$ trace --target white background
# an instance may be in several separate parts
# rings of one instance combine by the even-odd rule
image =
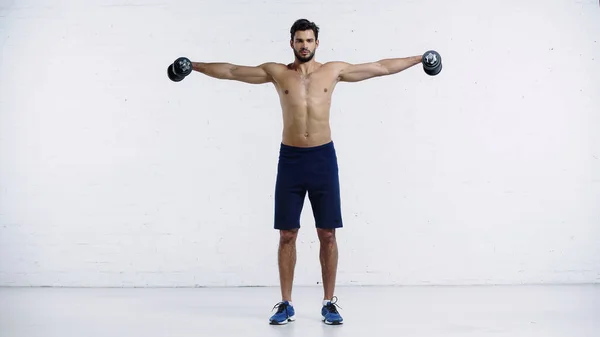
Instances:
[[[597,1],[552,0],[442,1],[265,1],[121,1],[1,1],[0,12],[0,286],[205,286],[278,285],[276,253],[279,235],[273,228],[273,195],[282,122],[278,98],[272,86],[217,80],[195,73],[177,84],[167,79],[166,67],[181,55],[199,61],[255,65],[270,61],[285,63],[293,61],[288,29],[297,18],[309,18],[321,27],[317,61],[340,60],[355,63],[417,55],[434,48],[443,56],[443,73],[430,78],[419,65],[395,75],[357,83],[340,83],[334,93],[331,124],[339,160],[345,228],[337,232],[340,252],[338,285],[579,283],[600,281],[600,9]],[[317,240],[310,205],[307,199],[299,240],[295,285],[316,285],[321,281]]]

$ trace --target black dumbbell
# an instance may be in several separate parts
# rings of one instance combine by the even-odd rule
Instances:
[[[423,54],[422,58],[423,68],[426,73],[431,76],[434,76],[440,73],[442,69],[442,60],[440,54],[435,51],[431,50]]]
[[[168,66],[168,76],[172,81],[177,82],[181,81],[188,75],[192,72],[192,63],[189,59],[184,57],[179,57],[181,58],[176,59],[172,64]]]

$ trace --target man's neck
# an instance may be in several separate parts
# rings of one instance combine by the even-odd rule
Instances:
[[[307,75],[314,71],[317,65],[313,58],[309,61],[303,63],[296,59],[292,66],[294,70],[303,75]]]

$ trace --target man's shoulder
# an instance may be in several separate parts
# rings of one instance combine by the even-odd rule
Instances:
[[[351,65],[350,63],[343,61],[331,61],[324,63],[322,67],[326,69],[330,69],[335,72],[339,72]]]
[[[266,70],[282,70],[287,69],[287,65],[281,63],[275,62],[264,62],[266,63],[262,63],[259,67],[260,67]]]
[[[343,61],[338,60],[334,60],[332,61],[328,61],[324,63],[324,65],[328,65],[332,66],[337,65],[347,65],[350,63]]]
[[[350,63],[343,61],[329,61],[325,63],[324,62],[323,66],[332,67],[345,67],[349,65],[350,65]]]

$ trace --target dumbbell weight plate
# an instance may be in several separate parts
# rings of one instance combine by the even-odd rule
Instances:
[[[184,77],[188,75],[192,72],[192,64],[190,60],[188,58],[184,57],[179,57],[174,63],[174,69],[176,74],[179,74],[179,76],[184,76]]]
[[[442,63],[438,63],[437,66],[436,66],[432,68],[425,68],[425,71],[428,75],[433,76],[434,76],[440,73],[442,69]]]
[[[174,73],[173,68],[173,64],[172,64],[168,66],[168,76],[172,81],[177,82],[181,81],[186,77],[184,76],[179,76]]]
[[[442,60],[440,54],[435,51],[431,50],[424,53],[423,58],[423,68],[426,73],[431,76],[434,76],[440,73],[442,69]]]

